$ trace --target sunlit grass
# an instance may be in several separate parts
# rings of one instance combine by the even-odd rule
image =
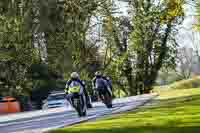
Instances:
[[[175,89],[186,89],[195,88],[199,88],[200,86],[200,76],[195,76],[197,77],[194,77],[190,79],[183,80],[175,82],[169,85],[163,86],[157,86],[153,88],[155,88],[154,90],[158,91],[162,90]]]
[[[146,105],[135,111],[119,115],[114,116],[94,122],[90,122],[54,131],[50,133],[199,133],[200,131],[200,88],[196,88],[194,89],[172,90],[164,91],[160,92],[160,96],[151,103]]]

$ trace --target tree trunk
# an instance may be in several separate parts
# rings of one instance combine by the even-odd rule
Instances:
[[[130,68],[126,70],[125,75],[127,79],[129,87],[130,96],[137,95],[137,87],[135,85],[132,74],[132,68]]]
[[[170,21],[167,25],[167,28],[165,30],[165,35],[162,40],[161,49],[161,51],[158,58],[155,62],[155,64],[151,67],[151,71],[150,72],[148,76],[147,74],[147,77],[144,86],[145,84],[144,89],[145,87],[145,92],[151,92],[149,91],[153,88],[152,87],[156,80],[158,73],[162,66],[164,58],[165,58],[167,52],[166,48],[167,50],[167,43],[168,37],[171,31],[172,26]]]

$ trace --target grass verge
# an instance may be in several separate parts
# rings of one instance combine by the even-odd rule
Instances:
[[[200,133],[200,88],[194,88],[196,89],[169,90],[160,92],[160,96],[151,103],[146,105],[135,111],[110,117],[93,122],[85,123],[78,125],[48,132],[51,133]]]
[[[175,82],[169,85],[163,86],[160,87],[160,86],[155,87],[155,90],[166,89],[182,89],[195,88],[199,88],[200,86],[200,76],[198,76],[188,79],[183,80]]]

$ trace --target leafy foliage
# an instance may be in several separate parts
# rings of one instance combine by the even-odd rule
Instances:
[[[5,95],[15,95],[19,93],[23,93],[27,95],[28,95],[32,85],[31,80],[28,76],[28,70],[32,63],[33,63],[37,60],[34,49],[31,48],[31,34],[28,32],[26,32],[24,27],[25,23],[25,19],[22,12],[21,13],[17,5],[17,1],[2,1],[1,4],[0,25],[0,32],[1,36],[0,43],[0,49],[1,53],[0,62],[1,68],[0,73],[1,85],[1,89],[3,89],[7,88],[9,90],[6,90],[7,94]]]
[[[174,35],[176,32],[176,26],[182,22],[184,13],[183,12],[183,1],[170,1],[170,0],[159,2],[161,3],[156,3],[152,1],[141,0],[139,1],[133,1],[132,5],[134,9],[133,20],[133,31],[131,35],[131,42],[130,49],[131,53],[137,54],[135,59],[136,63],[135,65],[136,67],[136,75],[131,79],[134,79],[136,83],[136,88],[144,89],[141,93],[150,91],[151,87],[155,82],[158,72],[165,63],[169,64],[169,61],[175,61],[173,58],[175,57],[174,53],[176,52],[176,45],[174,45],[173,40]],[[137,83],[142,83],[144,87],[138,87]],[[129,81],[132,82],[134,81]]]
[[[174,66],[174,56],[176,52],[176,45],[174,42],[174,35],[177,33],[176,26],[182,22],[184,13],[182,7],[183,5],[182,0],[164,0],[159,2],[155,0],[135,0],[131,2],[132,11],[130,15],[126,17],[120,17],[114,13],[116,9],[110,0],[63,0],[59,1],[55,0],[39,0],[37,4],[39,12],[36,12],[35,6],[31,0],[2,0],[0,3],[0,65],[2,69],[0,71],[0,85],[3,90],[11,95],[17,94],[32,95],[41,93],[40,101],[47,95],[50,90],[57,88],[62,89],[64,80],[67,79],[72,71],[78,71],[83,79],[89,82],[93,76],[95,71],[102,70],[106,74],[112,76],[113,81],[116,91],[121,90],[127,95],[134,95],[139,93],[149,92],[156,79],[159,70],[164,66]],[[38,46],[46,49],[47,59],[47,64],[43,64],[41,60],[44,51],[38,50]],[[94,35],[92,29],[101,27],[99,39],[93,39]],[[44,43],[39,43],[37,47],[34,40],[36,33],[44,33],[43,39],[36,39],[36,41]],[[101,18],[100,22],[94,22],[94,18]],[[31,16],[38,16],[36,19]],[[37,20],[37,24],[34,22]]]

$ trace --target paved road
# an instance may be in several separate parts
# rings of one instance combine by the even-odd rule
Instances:
[[[71,125],[97,118],[102,117],[106,115],[110,115],[127,111],[131,110],[138,107],[138,106],[142,105],[156,96],[156,94],[151,94],[153,95],[144,95],[138,96],[119,99],[114,100],[114,106],[112,109],[108,109],[101,103],[95,103],[93,109],[88,110],[88,114],[87,117],[79,118],[74,110],[68,110],[61,108],[42,111],[37,111],[25,113],[22,113],[14,115],[0,116],[0,132],[3,133],[41,133],[49,130]]]

